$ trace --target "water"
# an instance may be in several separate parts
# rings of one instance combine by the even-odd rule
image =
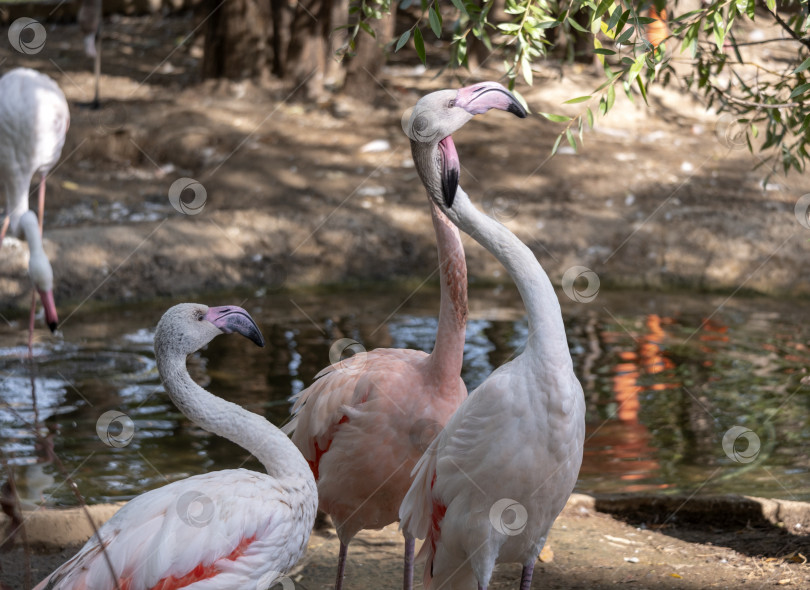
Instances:
[[[602,291],[592,303],[574,303],[560,293],[573,359],[588,402],[585,458],[577,488],[581,492],[736,493],[810,501],[810,377],[803,383],[810,360],[810,309],[799,301]],[[36,413],[32,402],[30,366],[24,359],[24,320],[0,333],[0,447],[27,502],[60,505],[77,503],[54,457],[55,453],[88,502],[128,499],[146,490],[197,473],[238,466],[261,470],[261,466],[240,448],[194,426],[170,403],[160,384],[152,352],[153,326],[173,301],[109,309],[81,309],[64,324],[62,340],[46,338],[35,346],[34,382]],[[237,336],[221,336],[189,360],[189,369],[198,384],[281,425],[288,417],[288,397],[309,384],[316,373],[329,362],[329,346],[339,338],[353,338],[369,348],[402,346],[430,351],[435,337],[438,290],[428,287],[382,286],[360,292],[277,294],[246,298],[244,294],[204,298],[210,305],[241,303],[256,318],[268,343],[264,350]],[[470,390],[520,349],[528,334],[522,305],[514,289],[473,288],[463,376]],[[96,432],[97,421],[107,412],[125,413],[125,419],[112,422],[106,445]],[[39,440],[33,435],[33,422],[38,421]]]

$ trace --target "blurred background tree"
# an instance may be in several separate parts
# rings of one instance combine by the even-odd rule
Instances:
[[[463,79],[480,66],[500,68],[513,91],[519,79],[530,87],[534,81],[533,71],[542,60],[593,62],[603,78],[590,95],[573,97],[567,102],[582,105],[577,116],[541,113],[551,120],[565,124],[554,146],[554,152],[564,140],[577,150],[584,129],[609,112],[618,93],[624,92],[630,100],[646,100],[649,84],[682,84],[688,90],[703,97],[705,104],[730,117],[726,124],[727,139],[761,151],[765,164],[803,173],[807,167],[810,136],[810,20],[807,0],[643,0],[635,2],[612,0],[399,0],[203,0],[200,7],[205,26],[203,77],[258,78],[271,75],[287,79],[309,99],[321,100],[327,90],[339,88],[359,98],[371,96],[378,72],[391,52],[413,48],[421,61],[452,70]],[[759,25],[779,32],[772,38],[750,40],[737,33]]]

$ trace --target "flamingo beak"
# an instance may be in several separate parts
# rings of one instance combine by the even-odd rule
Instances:
[[[510,112],[520,118],[524,118],[528,115],[526,110],[513,94],[500,84],[496,82],[488,81],[459,89],[454,106],[462,108],[472,115],[482,114],[493,108]]]
[[[52,333],[56,331],[58,323],[58,317],[52,290],[38,290],[43,307],[44,308],[45,318],[47,324]]]
[[[229,334],[236,332],[254,342],[257,346],[264,347],[265,343],[264,339],[257,325],[247,311],[237,306],[224,306],[220,307],[211,307],[205,315],[205,319],[212,323],[224,333]]]
[[[442,194],[445,204],[448,208],[452,207],[459,182],[460,170],[460,163],[458,154],[451,135],[439,141],[438,147],[441,160],[441,184]]]

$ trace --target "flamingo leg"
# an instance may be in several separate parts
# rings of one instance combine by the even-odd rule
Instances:
[[[100,30],[96,35],[95,43],[96,47],[96,54],[94,64],[95,88],[94,99],[90,106],[90,108],[95,110],[100,108],[100,84],[101,62],[101,41]]]
[[[2,248],[2,244],[6,233],[10,223],[10,216],[6,215],[3,221],[2,226],[0,226],[0,248]]]
[[[413,586],[414,556],[415,548],[415,539],[405,534],[404,572],[403,585],[403,590],[412,590]]]
[[[347,545],[340,541],[339,557],[337,575],[335,587],[335,590],[341,590],[344,576],[345,564],[347,553]]]
[[[43,233],[44,213],[45,192],[46,178],[46,174],[42,172],[42,174],[39,186],[38,201],[38,219],[39,223],[40,235]]]
[[[31,359],[33,355],[33,336],[35,324],[36,305],[37,301],[36,296],[36,290],[32,290],[31,306],[30,311],[29,321],[28,340],[28,355]]]
[[[532,563],[523,567],[521,578],[520,590],[530,590],[532,578],[534,563]]]

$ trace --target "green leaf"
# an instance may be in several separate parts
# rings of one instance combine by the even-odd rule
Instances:
[[[497,28],[506,33],[516,32],[520,30],[520,25],[516,23],[500,23]]]
[[[647,98],[647,92],[646,87],[643,80],[641,76],[640,76],[636,78],[637,85],[638,85],[645,104],[649,105]]]
[[[799,73],[806,70],[810,67],[810,57],[809,57],[799,65],[792,73],[795,74]]]
[[[591,32],[584,28],[578,23],[573,19],[569,17],[568,16],[567,21],[570,26],[576,30],[586,34],[591,34],[589,33]]]
[[[722,50],[725,38],[726,32],[725,24],[724,24],[722,16],[720,12],[715,12],[713,16],[713,24],[714,22],[713,30],[715,43],[717,46],[718,50]]]
[[[616,33],[618,34],[622,31],[628,20],[631,12],[629,9],[624,11],[619,20],[616,26]]]
[[[610,85],[607,92],[606,105],[605,114],[611,109],[615,101],[615,85]]]
[[[593,15],[593,21],[598,21],[601,17],[613,3],[613,0],[602,0]]]
[[[616,6],[611,15],[606,29],[610,30],[614,29],[618,23],[621,17],[622,13],[622,6]]]
[[[602,116],[606,115],[608,108],[607,110],[607,105],[606,98],[603,96],[600,100],[599,107],[599,111]]]
[[[796,98],[801,95],[810,90],[810,83],[806,83],[797,87],[792,91],[790,95],[790,99]]]
[[[371,37],[376,38],[376,34],[375,32],[368,23],[364,21],[360,21],[358,24],[363,30],[371,36]]]
[[[592,129],[594,126],[594,116],[590,108],[587,108],[587,118],[588,124]]]
[[[464,4],[462,0],[451,0],[452,4],[458,9],[463,16],[469,16],[469,15]]]
[[[616,45],[623,45],[627,43],[627,42],[635,31],[633,27],[627,29],[617,38],[615,40]]]
[[[645,54],[640,54],[637,58],[633,64],[628,71],[628,82],[632,83],[638,75],[644,65],[645,61]]]
[[[529,58],[527,54],[524,54],[521,63],[521,71],[523,75],[524,79],[529,86],[532,86],[533,82],[533,77],[531,67],[531,63]]]
[[[406,44],[409,39],[411,34],[411,30],[409,29],[400,36],[396,44],[395,48],[395,52],[397,52]]]
[[[582,96],[570,99],[564,102],[563,104],[575,104],[585,102],[593,98],[589,95],[585,96]]]
[[[773,12],[774,10],[775,12],[775,0],[766,0],[766,4],[769,10]]]
[[[424,42],[422,34],[419,28],[415,28],[414,31],[414,46],[418,56],[425,66],[426,64],[426,56]]]
[[[429,21],[430,27],[434,34],[437,38],[441,38],[442,27],[441,22],[441,18],[438,12],[438,8],[435,3],[428,12],[429,16]]]
[[[561,140],[563,136],[563,134],[562,133],[557,136],[557,138],[553,146],[551,153],[552,156],[556,153],[561,142]]]
[[[560,115],[542,112],[538,113],[552,122],[566,122],[571,120],[571,117]]]
[[[572,132],[570,128],[566,130],[566,137],[568,141],[568,142],[574,150],[575,152],[579,151],[577,149],[577,145]]]
[[[593,51],[594,54],[603,55],[614,55],[617,53],[613,50],[602,48],[595,48]]]

